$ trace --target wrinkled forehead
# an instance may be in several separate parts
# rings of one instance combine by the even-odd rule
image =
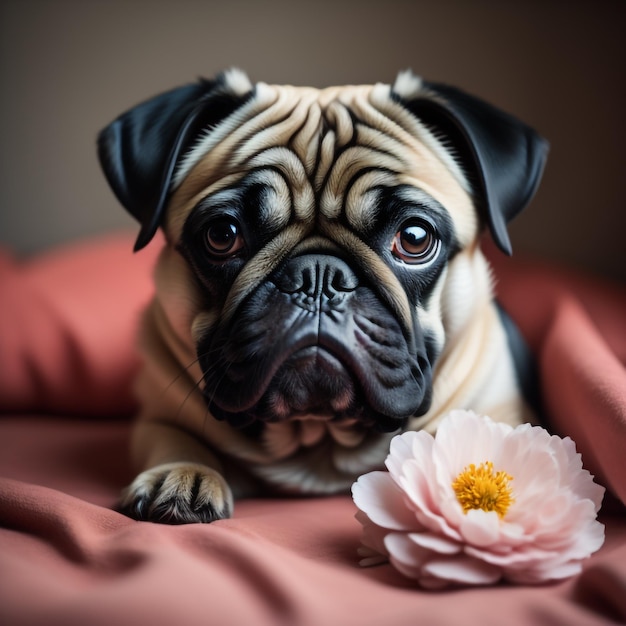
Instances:
[[[466,180],[458,164],[434,134],[392,97],[390,85],[341,86],[322,89],[271,85],[257,83],[253,97],[220,125],[205,132],[180,162],[173,183],[173,192],[166,229],[176,237],[190,211],[208,196],[239,185],[247,178],[254,177],[255,184],[267,185],[278,196],[288,199],[294,219],[311,220],[318,216],[332,220],[344,213],[350,222],[366,221],[374,206],[370,201],[373,191],[382,187],[411,187],[429,195],[450,212],[455,223],[468,223],[461,230],[473,234],[475,218]]]

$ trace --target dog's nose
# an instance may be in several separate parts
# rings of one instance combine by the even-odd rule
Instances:
[[[328,255],[312,254],[291,258],[272,281],[281,292],[288,294],[300,294],[311,300],[318,301],[322,299],[333,300],[353,291],[358,287],[360,281],[347,263],[336,257]]]

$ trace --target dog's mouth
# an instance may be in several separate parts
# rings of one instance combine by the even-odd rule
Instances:
[[[312,419],[330,421],[337,423],[358,423],[361,428],[389,432],[399,429],[414,411],[408,408],[386,406],[380,399],[380,393],[369,401],[363,384],[341,360],[325,349],[318,346],[310,346],[299,350],[283,362],[269,381],[266,388],[257,401],[243,410],[237,410],[235,403],[224,402],[219,396],[207,397],[208,406],[213,416],[239,428],[247,426],[254,422],[270,423],[296,419]]]
[[[320,346],[312,346],[298,350],[282,363],[257,401],[239,411],[235,403],[224,401],[220,394],[206,395],[209,410],[215,418],[226,421],[239,429],[255,423],[270,423],[296,419],[312,419],[340,423],[357,423],[363,428],[384,432],[391,432],[400,428],[410,416],[420,411],[414,400],[406,408],[398,406],[388,406],[383,395],[370,390],[375,395],[368,398],[368,391],[358,377],[335,356]],[[430,401],[417,392],[413,398],[422,398],[422,403]]]
[[[332,272],[317,258],[314,270],[320,275],[314,280],[293,280],[294,270],[286,277],[281,274],[258,289],[227,327],[220,329],[199,348],[199,360],[204,373],[204,394],[209,410],[214,417],[239,428],[255,423],[269,423],[297,419],[316,419],[347,423],[358,423],[360,427],[381,432],[392,432],[401,428],[409,417],[424,413],[430,405],[431,370],[429,361],[423,348],[412,354],[398,322],[371,289],[349,276],[345,264],[335,259]],[[300,277],[305,271],[298,267]]]
[[[359,394],[355,381],[341,361],[327,351],[316,346],[312,346],[297,351],[283,362],[269,381],[265,390],[256,402],[246,410],[237,412],[225,409],[217,399],[209,403],[209,408],[215,416],[240,425],[244,425],[252,421],[275,422],[308,417],[338,421],[356,416],[360,412],[358,398]]]
[[[262,419],[269,421],[280,421],[295,416],[303,416],[309,414],[332,417],[354,414],[358,405],[358,392],[353,379],[340,360],[324,349],[316,346],[298,350],[280,367],[264,395],[260,408]]]

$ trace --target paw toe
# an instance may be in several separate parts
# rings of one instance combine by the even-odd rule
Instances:
[[[169,464],[142,472],[124,492],[119,509],[125,514],[137,520],[170,524],[207,523],[232,516],[232,496],[228,486],[220,474],[210,468],[200,465],[178,464]]]

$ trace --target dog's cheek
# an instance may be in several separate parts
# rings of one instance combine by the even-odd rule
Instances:
[[[446,279],[441,294],[441,302],[442,318],[447,341],[455,338],[464,330],[469,322],[476,313],[476,306],[492,301],[492,280],[490,266],[477,245],[471,248],[463,250],[452,259],[448,267]]]
[[[174,249],[168,246],[161,251],[154,275],[156,290],[156,298],[171,327],[180,340],[189,348],[192,344],[192,335],[191,330],[193,321],[201,307],[202,295],[197,288],[194,276],[185,259]]]
[[[443,319],[442,306],[442,297],[446,282],[447,270],[443,270],[432,289],[427,300],[416,305],[416,315],[421,334],[423,338],[431,365],[434,366],[434,362],[443,350],[446,340],[446,332]]]

